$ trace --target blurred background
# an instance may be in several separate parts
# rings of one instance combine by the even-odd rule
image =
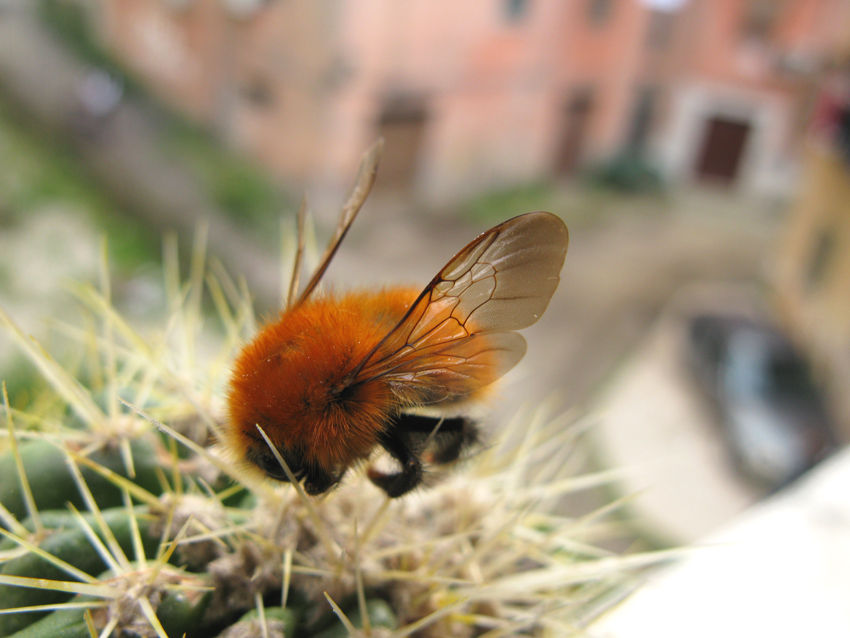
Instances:
[[[386,144],[374,192],[326,277],[337,286],[427,282],[474,235],[516,214],[545,208],[563,217],[571,229],[571,245],[560,287],[544,319],[526,332],[530,354],[504,387],[502,401],[513,409],[545,403],[556,413],[571,408],[588,423],[583,451],[569,461],[582,468],[625,467],[619,494],[645,490],[634,506],[633,527],[650,546],[697,540],[759,499],[787,485],[850,437],[850,211],[850,0],[376,0],[317,2],[274,0],[0,0],[0,300],[8,312],[40,341],[51,342],[45,319],[67,314],[67,280],[97,280],[102,236],[107,238],[115,304],[140,323],[163,314],[161,237],[172,230],[185,255],[202,226],[208,251],[249,284],[260,312],[271,313],[279,303],[281,216],[290,220],[304,191],[309,194],[321,244],[330,231],[363,152],[381,135]],[[31,400],[34,374],[0,334],[0,368],[18,405]],[[568,507],[591,507],[599,496],[591,494]]]

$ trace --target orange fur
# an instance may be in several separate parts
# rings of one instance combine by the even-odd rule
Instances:
[[[299,448],[306,451],[308,461],[330,470],[367,458],[375,446],[389,412],[399,404],[385,382],[377,380],[362,384],[341,402],[332,395],[346,377],[402,317],[418,294],[416,290],[404,288],[392,288],[375,292],[362,291],[314,297],[281,314],[278,320],[266,325],[236,360],[228,399],[230,418],[226,433],[229,443],[241,451],[241,458],[257,436],[256,423],[261,426],[276,446],[283,448]]]

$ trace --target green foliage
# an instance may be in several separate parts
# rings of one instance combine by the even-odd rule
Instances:
[[[662,191],[664,186],[663,179],[660,172],[654,164],[641,155],[632,153],[623,153],[612,159],[595,167],[588,172],[588,179],[590,183],[598,187],[629,194],[658,193]]]
[[[84,527],[68,514],[63,524],[52,531],[39,544],[40,548],[54,557],[92,576],[102,573],[107,567],[97,549],[90,540]],[[0,585],[0,610],[25,606],[55,604],[71,598],[69,593],[48,589]],[[1,572],[3,576],[21,576],[64,581],[68,576],[62,568],[40,556],[33,553],[28,553],[3,563]],[[103,510],[103,519],[124,553],[133,554],[132,517],[123,507]],[[41,613],[0,614],[0,637],[12,634],[32,623],[45,614]],[[141,529],[141,539],[146,552],[154,555],[159,542],[158,537],[149,532],[149,519],[140,515],[137,520]],[[104,541],[104,534],[89,515],[87,522],[99,537]]]
[[[36,368],[28,359],[16,353],[8,361],[4,369],[14,370],[15,374],[1,381],[5,383],[11,406],[18,409],[25,409],[37,398],[44,398],[47,393],[47,385]]]
[[[395,613],[387,602],[378,598],[366,600],[366,608],[370,626],[392,629],[398,628],[398,620]],[[335,621],[330,627],[316,634],[315,638],[347,638],[349,634],[344,625]],[[364,627],[363,617],[356,601],[344,611],[346,616],[354,627],[360,629]]]
[[[224,148],[210,133],[174,114],[167,114],[162,120],[166,127],[164,138],[165,151],[174,155],[191,168],[211,198],[222,211],[238,221],[249,224],[262,232],[276,228],[280,213],[293,208],[291,199],[273,184],[264,173],[247,159]]]
[[[262,613],[266,620],[267,629],[271,635],[281,635],[285,637],[294,636],[299,620],[299,616],[293,608],[265,607]],[[252,609],[242,616],[232,627],[231,631],[236,635],[255,636],[263,635],[263,630],[260,621],[260,612],[256,609]],[[281,634],[275,634],[273,630],[278,630]]]
[[[68,502],[80,508],[86,507],[68,465],[65,452],[58,446],[45,439],[22,442],[19,446],[19,453],[39,510],[47,510],[65,507]],[[27,511],[22,489],[19,479],[15,456],[9,451],[0,456],[0,490],[3,505],[16,517],[21,518]],[[130,445],[134,460],[134,481],[149,492],[160,493],[161,489],[156,470],[158,466],[152,445],[143,439],[138,439]],[[99,504],[104,507],[113,507],[122,502],[121,490],[91,469],[85,467],[80,470],[89,487],[99,495]],[[88,458],[102,467],[127,477],[120,450],[113,446],[94,453]]]
[[[58,141],[37,135],[19,123],[23,116],[0,98],[0,163],[4,168],[0,173],[0,192],[3,198],[0,208],[0,218],[7,227],[27,216],[37,214],[43,207],[58,205],[72,211],[83,213],[102,229],[109,239],[111,256],[120,272],[129,272],[144,264],[159,262],[161,240],[155,232],[115,208],[114,202],[106,196],[84,169],[79,159]]]
[[[544,182],[534,182],[484,194],[472,200],[462,207],[462,212],[469,218],[477,223],[489,225],[504,220],[522,213],[540,210],[553,211],[558,209],[559,196],[556,190],[551,184]]]
[[[118,68],[97,40],[92,29],[90,11],[87,7],[91,3],[72,0],[39,0],[38,8],[40,18],[50,28],[74,51],[77,56],[93,65],[115,72],[119,72]]]
[[[164,128],[163,143],[166,151],[175,154],[193,170],[214,203],[225,213],[239,221],[257,227],[261,235],[275,224],[282,211],[293,209],[289,197],[275,186],[264,172],[245,158],[236,155],[228,149],[208,131],[180,115],[151,95],[139,81],[101,46],[91,26],[91,19],[84,3],[65,0],[40,0],[40,13],[43,20],[77,56],[92,65],[106,70],[122,81],[127,95],[145,108]]]
[[[7,634],[11,638],[91,638],[84,617],[84,613],[81,609],[69,608],[43,615],[30,624],[11,634]],[[89,601],[90,597],[78,597],[76,602]]]

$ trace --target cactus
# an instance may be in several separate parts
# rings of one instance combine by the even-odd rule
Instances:
[[[104,264],[100,287],[79,284],[73,291],[84,309],[99,320],[86,329],[58,325],[86,349],[86,366],[72,375],[33,341],[0,308],[0,322],[51,384],[54,397],[25,412],[12,409],[4,392],[6,434],[0,453],[0,636],[223,636],[439,636],[568,635],[579,632],[634,569],[657,562],[663,555],[612,556],[593,546],[596,517],[577,520],[557,514],[556,505],[563,494],[610,480],[608,473],[572,478],[562,472],[578,431],[563,418],[548,421],[542,412],[520,415],[505,425],[490,445],[449,474],[430,476],[430,488],[392,501],[357,472],[324,498],[312,499],[290,484],[269,484],[241,475],[216,445],[224,406],[223,387],[233,353],[256,328],[248,294],[215,264],[208,266],[199,240],[187,282],[179,281],[175,243],[168,243],[165,272],[170,311],[159,328],[141,333],[111,305],[108,271]],[[205,294],[216,312],[203,313]]]

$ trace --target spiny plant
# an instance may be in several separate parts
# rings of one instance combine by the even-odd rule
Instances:
[[[109,636],[191,637],[294,636],[434,637],[565,636],[580,633],[633,570],[656,562],[666,554],[615,556],[593,545],[618,502],[578,519],[556,513],[564,494],[612,480],[612,473],[569,476],[571,453],[584,427],[564,417],[549,420],[542,411],[521,414],[505,424],[492,443],[451,473],[433,477],[431,487],[400,499],[389,499],[360,473],[349,475],[340,487],[318,498],[307,496],[299,483],[270,485],[231,463],[220,447],[225,402],[224,389],[234,352],[257,329],[246,284],[232,280],[218,262],[206,260],[205,233],[198,233],[187,281],[181,281],[175,240],[166,241],[165,277],[168,306],[162,325],[143,333],[113,307],[105,248],[99,285],[74,285],[75,296],[92,320],[82,328],[58,319],[54,328],[83,346],[81,359],[62,367],[0,308],[0,322],[48,381],[53,391],[24,410],[14,409],[3,391],[6,427],[0,471],[0,635],[18,638]],[[377,158],[373,153],[346,205],[359,207],[369,188],[363,185]],[[302,207],[298,247],[291,247],[296,273],[305,255],[306,213]]]

